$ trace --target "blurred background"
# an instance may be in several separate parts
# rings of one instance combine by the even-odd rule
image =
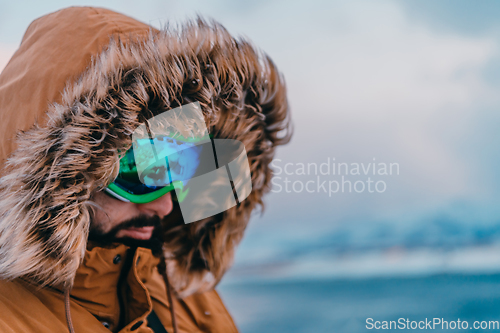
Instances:
[[[442,318],[446,320],[500,320],[500,130],[500,37],[500,2],[451,0],[351,1],[200,1],[72,1],[54,0],[21,2],[0,0],[0,71],[15,51],[27,26],[35,18],[70,5],[102,6],[127,14],[157,27],[182,22],[199,14],[219,20],[232,34],[246,37],[271,56],[284,75],[287,83],[295,131],[292,143],[278,150],[274,164],[273,191],[267,196],[264,213],[256,213],[238,250],[234,265],[218,287],[241,332],[367,332],[365,319],[384,320]]]

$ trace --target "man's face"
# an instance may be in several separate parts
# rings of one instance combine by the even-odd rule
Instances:
[[[91,221],[89,239],[104,242],[111,242],[116,241],[126,243],[142,243],[147,244],[158,229],[162,220],[172,211],[173,207],[172,197],[170,193],[166,194],[154,201],[144,204],[137,204],[129,202],[124,202],[107,195],[102,191],[94,194],[94,202],[98,204],[101,209],[97,209]]]

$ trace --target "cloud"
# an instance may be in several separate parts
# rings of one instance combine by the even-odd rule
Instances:
[[[296,138],[281,158],[291,160],[323,160],[327,157],[350,159],[354,162],[369,160],[373,157],[401,163],[401,176],[388,194],[378,198],[368,198],[362,203],[369,209],[387,210],[391,206],[413,206],[412,199],[418,199],[419,204],[441,205],[458,196],[472,196],[481,190],[471,175],[480,170],[472,170],[467,156],[458,151],[448,136],[463,133],[468,125],[467,120],[475,117],[481,108],[499,104],[498,93],[481,77],[485,66],[498,55],[498,42],[492,36],[484,35],[473,37],[451,32],[437,33],[421,23],[408,20],[404,10],[397,3],[362,1],[340,3],[316,1],[305,3],[292,3],[287,6],[282,2],[275,2],[253,14],[262,22],[279,20],[271,34],[263,28],[253,28],[249,18],[240,23],[248,26],[248,31],[259,39],[285,74],[296,127]],[[360,197],[352,196],[344,209],[352,210],[353,205],[360,205]],[[280,8],[283,12],[281,17],[274,16]],[[326,220],[329,209],[323,208]]]

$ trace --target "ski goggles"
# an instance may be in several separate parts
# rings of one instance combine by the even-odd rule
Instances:
[[[117,178],[107,187],[106,191],[113,196],[123,201],[143,204],[156,200],[165,194],[176,189],[178,190],[177,200],[182,202],[187,194],[186,190],[190,179],[199,175],[204,172],[201,162],[206,159],[202,155],[213,154],[212,146],[210,141],[196,145],[201,140],[190,140],[180,137],[159,136],[152,139],[139,139],[134,142],[132,148],[128,150],[120,160],[119,172]]]
[[[156,116],[137,128],[132,135],[132,146],[120,159],[119,172],[117,178],[106,188],[106,192],[118,199],[123,201],[142,204],[154,201],[169,192],[174,191],[185,223],[191,223],[227,210],[245,199],[252,191],[250,169],[244,145],[240,141],[227,139],[212,139],[208,134],[200,105],[196,102],[173,109]]]

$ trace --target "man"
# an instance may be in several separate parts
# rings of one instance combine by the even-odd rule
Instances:
[[[214,288],[231,264],[235,247],[240,240],[251,213],[262,201],[262,195],[269,190],[271,171],[269,166],[276,146],[290,140],[288,110],[283,80],[269,58],[257,52],[247,41],[234,39],[218,24],[199,21],[186,25],[182,31],[160,31],[126,16],[105,9],[89,8],[68,8],[38,19],[30,25],[19,48],[0,76],[0,158],[2,165],[0,190],[0,332],[235,332],[236,327]],[[225,171],[234,204],[217,199],[215,214],[205,214],[200,207],[214,199],[204,191],[199,206],[189,196],[199,193],[191,188],[197,177],[180,177],[171,183],[147,184],[144,176],[171,178],[172,164],[167,174],[158,166],[141,168],[139,149],[141,139],[149,145],[179,146],[179,175],[210,144],[216,152],[222,148],[216,141],[225,139],[242,144],[244,153],[234,159],[251,180],[251,191],[244,192],[234,175],[234,164],[215,158],[217,166],[206,172]],[[163,115],[182,120],[175,134],[169,131],[158,133],[153,120]],[[140,128],[147,136],[136,140]],[[127,183],[131,171],[136,180]]]

